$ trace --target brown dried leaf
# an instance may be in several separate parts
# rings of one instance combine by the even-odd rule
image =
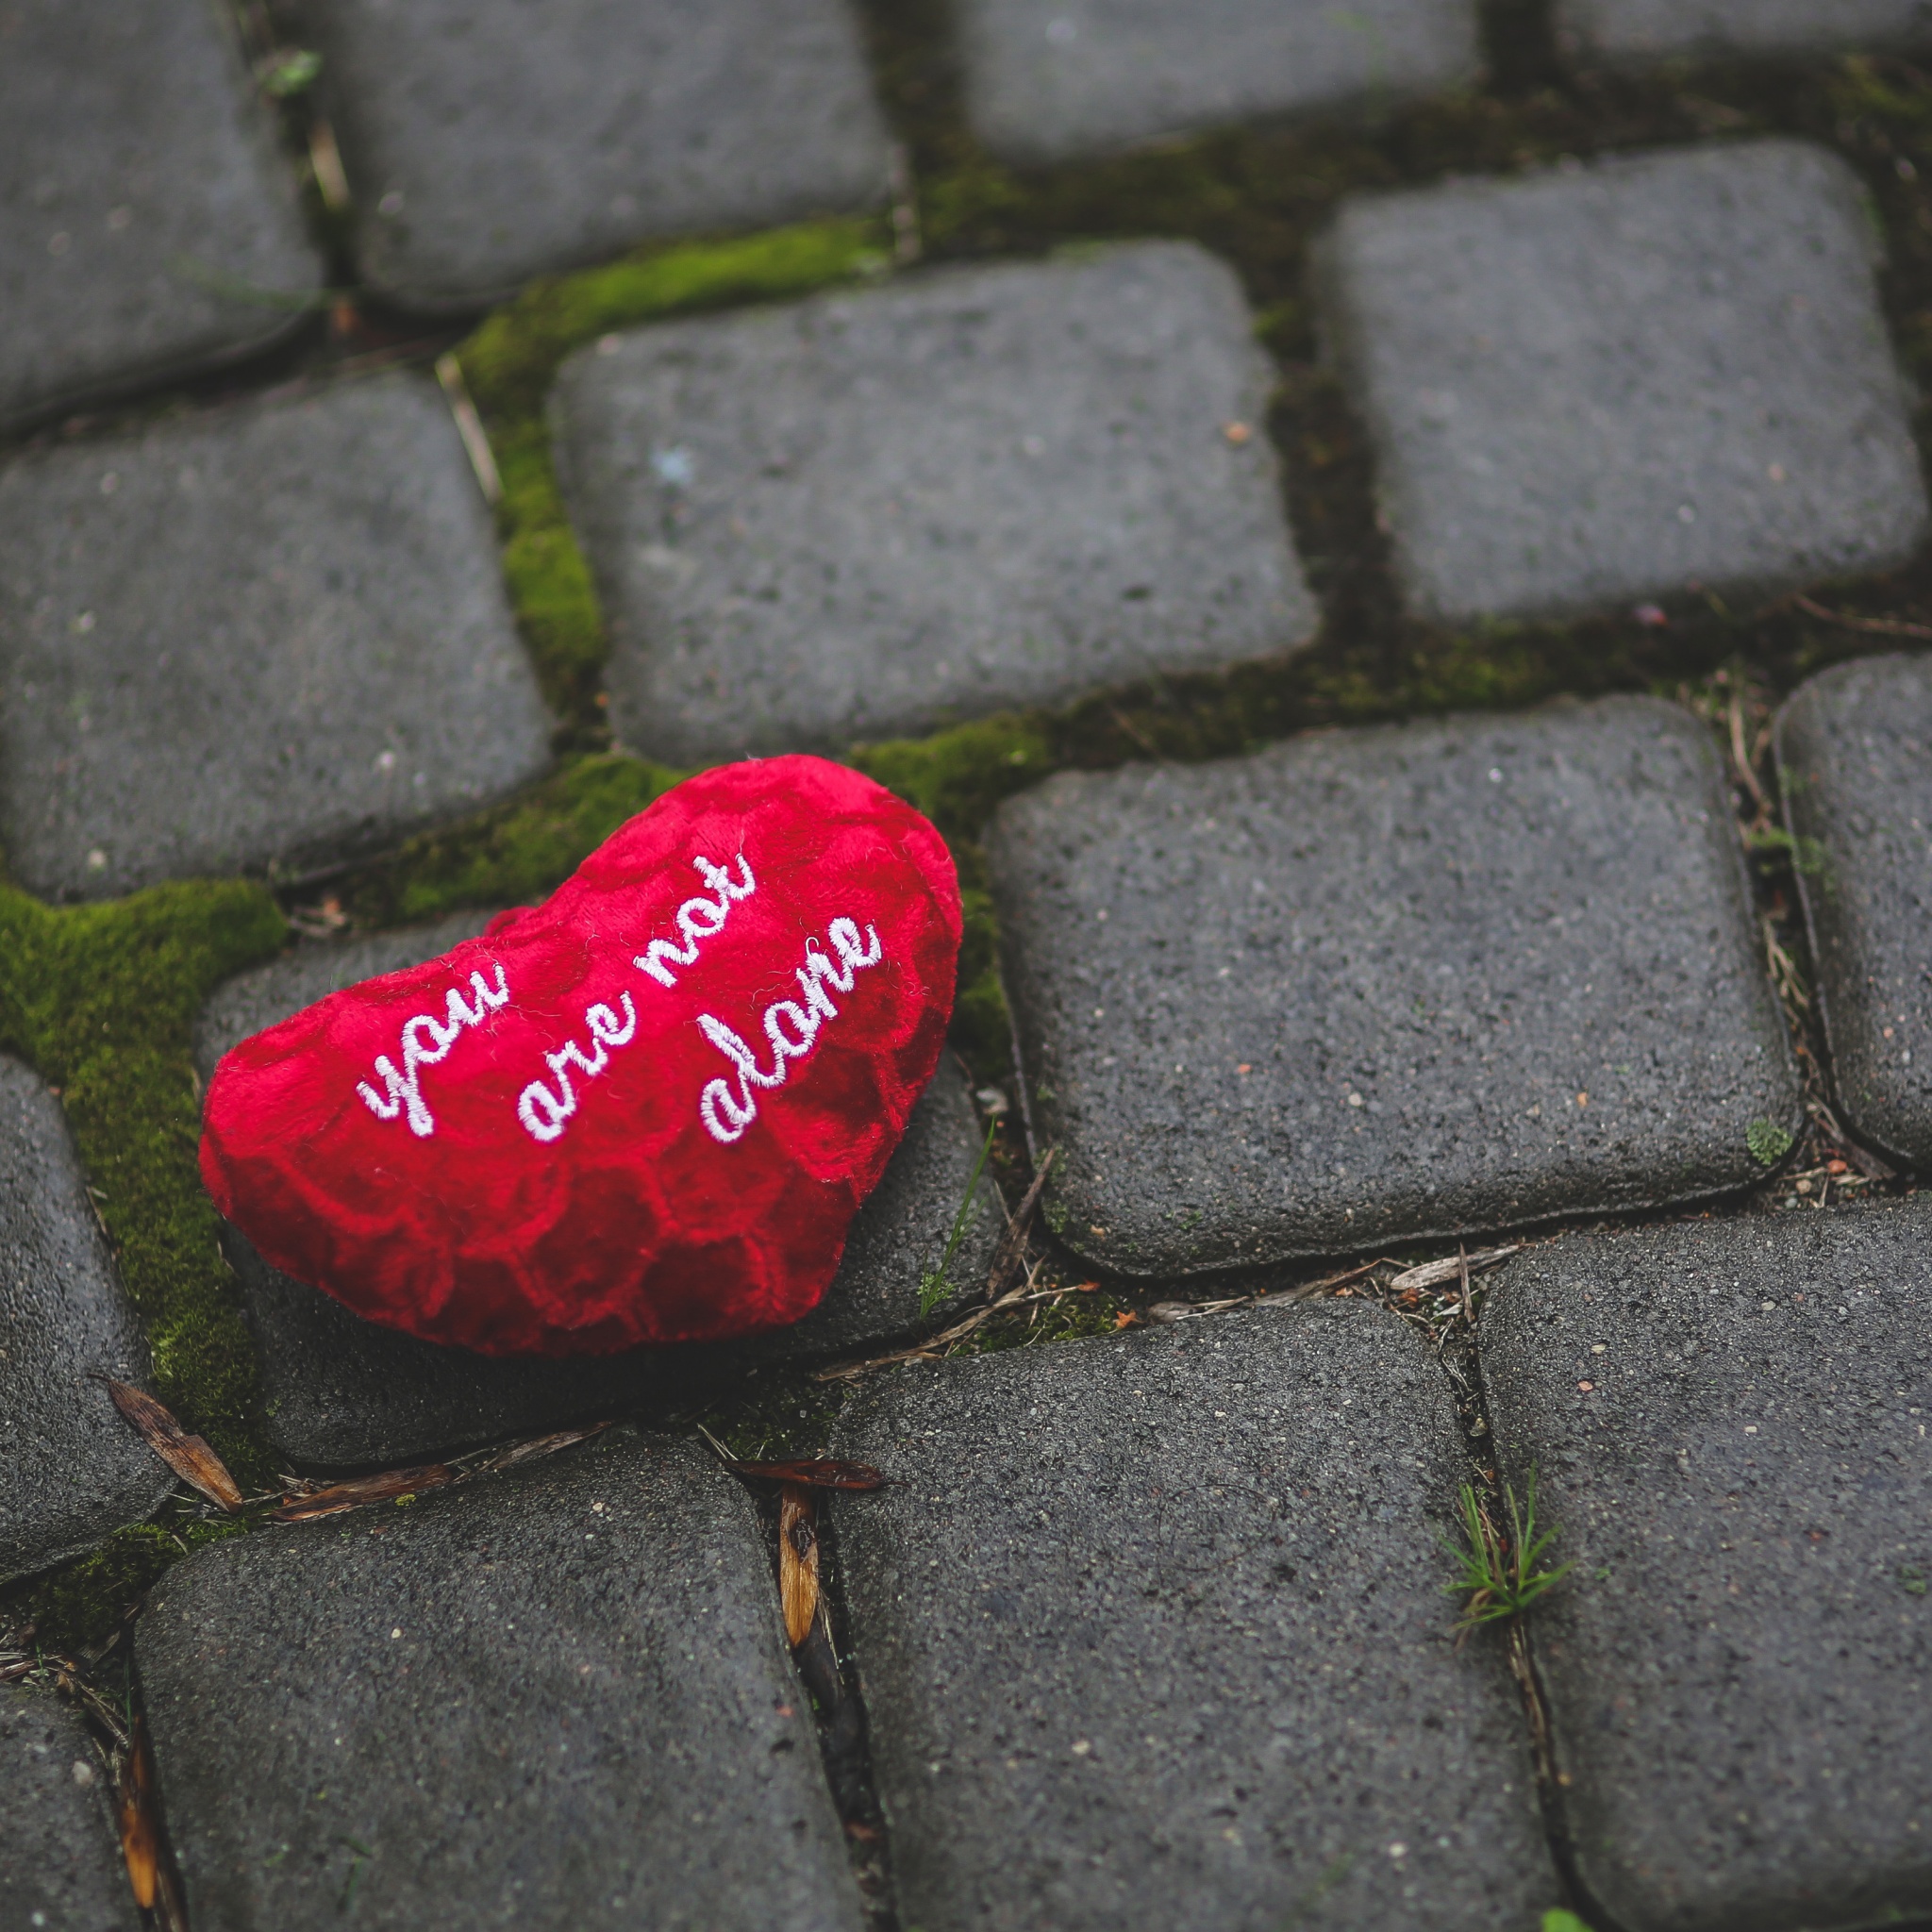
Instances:
[[[144,1391],[111,1378],[102,1378],[118,1409],[176,1475],[223,1509],[232,1512],[242,1507],[243,1496],[223,1462],[203,1438],[185,1432],[166,1407]]]
[[[886,1478],[875,1468],[862,1463],[828,1458],[796,1458],[788,1460],[755,1462],[727,1459],[725,1466],[741,1476],[757,1477],[823,1489],[866,1491],[883,1487]]]
[[[154,1908],[158,1877],[158,1838],[151,1792],[151,1778],[144,1736],[137,1729],[121,1797],[119,1825],[132,1891],[143,1911]]]
[[[779,1576],[782,1609],[788,1641],[795,1650],[811,1632],[819,1603],[818,1560],[814,1501],[810,1489],[800,1483],[787,1481],[780,1493]]]
[[[1407,1269],[1395,1275],[1387,1285],[1391,1291],[1429,1288],[1460,1278],[1465,1262],[1461,1256],[1455,1256]],[[1519,1243],[1468,1255],[1465,1259],[1468,1272],[1473,1274],[1494,1267],[1519,1251]]]
[[[454,1472],[444,1464],[434,1464],[392,1471],[342,1482],[299,1495],[289,1495],[273,1513],[276,1522],[297,1522],[329,1515],[443,1486],[454,1480]]]

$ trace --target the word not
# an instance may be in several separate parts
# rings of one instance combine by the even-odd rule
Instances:
[[[568,1071],[574,1066],[586,1078],[597,1076],[609,1062],[609,1048],[626,1045],[636,1033],[636,1011],[628,991],[618,996],[625,1014],[622,1023],[610,1006],[600,1002],[586,1008],[585,1022],[591,1038],[594,1058],[572,1041],[544,1057],[558,1086],[556,1091],[540,1080],[526,1084],[518,1101],[518,1117],[525,1128],[540,1142],[555,1141],[564,1131],[566,1123],[577,1110],[579,1102]]]
[[[429,1013],[413,1016],[402,1028],[400,1045],[403,1065],[400,1072],[390,1056],[377,1056],[374,1068],[385,1090],[380,1093],[365,1080],[358,1084],[358,1092],[377,1118],[387,1121],[406,1112],[409,1130],[420,1139],[433,1135],[435,1121],[421,1093],[421,1068],[445,1058],[463,1030],[480,1025],[488,1014],[507,1005],[509,996],[503,966],[497,963],[493,990],[478,970],[469,976],[475,1005],[465,1005],[460,988],[448,989],[443,1022]]]
[[[830,922],[826,936],[842,964],[842,973],[811,937],[806,941],[806,964],[795,972],[805,1001],[780,1000],[766,1008],[761,1024],[774,1056],[770,1072],[760,1069],[754,1050],[731,1028],[708,1012],[697,1017],[705,1037],[737,1066],[736,1095],[725,1078],[714,1078],[704,1087],[699,1105],[700,1119],[713,1139],[727,1145],[738,1141],[758,1115],[753,1088],[774,1089],[786,1083],[789,1063],[810,1054],[823,1022],[840,1014],[825,990],[826,984],[841,994],[851,992],[857,970],[878,964],[884,950],[874,927],[867,925],[863,941],[856,922],[842,917]]]
[[[691,862],[707,883],[718,895],[715,900],[697,895],[681,904],[675,918],[684,943],[681,947],[665,939],[653,940],[632,964],[669,989],[677,985],[672,965],[688,967],[697,963],[699,940],[714,936],[724,928],[732,903],[747,898],[756,891],[756,880],[741,851],[736,858],[741,882],[733,884],[727,870],[700,856]]]

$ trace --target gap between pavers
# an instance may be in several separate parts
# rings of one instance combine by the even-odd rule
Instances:
[[[1932,660],[1900,656],[1876,658],[1836,667],[1801,685],[1777,714],[1774,744],[1788,829],[1794,841],[1793,867],[1819,981],[1817,994],[1840,1119],[1851,1131],[1907,1165],[1932,1164]]]
[[[1932,6],[1925,0],[1554,0],[1554,30],[1560,49],[1573,58],[1579,55],[1618,62],[1643,62],[1669,57],[1800,56],[1906,45],[1932,41]]]
[[[16,1060],[0,1055],[0,1582],[42,1569],[86,1550],[121,1526],[149,1517],[172,1488],[174,1477],[121,1417],[98,1376],[146,1386],[152,1370],[147,1348],[120,1284],[57,1097],[35,1074]]]
[[[507,605],[491,523],[448,409],[435,386],[414,375],[337,381],[293,398],[239,404],[27,457],[0,469],[0,833],[18,881],[46,898],[111,897],[169,877],[303,867],[373,849],[439,816],[472,810],[538,775],[549,762],[549,724]]]
[[[159,1795],[193,1924],[234,1932],[301,1932],[350,1923],[403,1932],[474,1932],[481,1926],[661,1927],[666,1932],[859,1932],[860,1908],[803,1694],[786,1651],[765,1541],[745,1491],[692,1443],[622,1430],[508,1474],[385,1508],[229,1540],[175,1567],[153,1591],[135,1636]]]
[[[1232,271],[1191,243],[1158,242],[1082,251],[1045,262],[934,271],[879,288],[609,336],[565,362],[551,403],[559,473],[609,618],[611,724],[623,741],[675,763],[802,748],[832,750],[1020,705],[1056,702],[1155,673],[1212,669],[1304,644],[1319,622],[1292,549],[1265,420],[1274,376]]]
[[[320,260],[303,227],[292,174],[241,58],[232,9],[219,0],[116,0],[112,6],[72,5],[68,0],[12,0],[0,29],[0,433],[75,407],[248,355],[300,328],[322,279]]]
[[[1241,760],[1059,775],[1000,808],[988,845],[1035,1139],[1060,1149],[1044,1206],[1048,1224],[1080,1255],[1120,1274],[1158,1278],[1534,1223],[1559,1215],[1642,1209],[1742,1190],[1763,1174],[1746,1141],[1755,1120],[1795,1129],[1801,1098],[1782,1017],[1766,978],[1739,837],[1708,731],[1678,706],[1621,696],[1522,714],[1303,736]]]
[[[813,213],[877,208],[889,192],[889,140],[866,68],[858,18],[844,0],[545,0],[537,8],[510,0],[304,0],[304,31],[324,55],[321,92],[337,129],[355,202],[355,243],[363,276],[383,295],[416,310],[462,313],[507,297],[532,276],[586,265],[654,238],[710,229],[766,227]]]
[[[836,1504],[836,1548],[904,1924],[928,1931],[1037,1925],[1114,1932],[1293,1925],[1528,1932],[1560,1895],[1541,1824],[1520,1700],[1493,1635],[1457,1647],[1443,1537],[1467,1464],[1448,1388],[1423,1343],[1397,1318],[1369,1304],[1333,1301],[1204,1320],[1123,1337],[1023,1348],[888,1373],[864,1387],[839,1421],[839,1450],[878,1465],[890,1486]]]
[[[1732,599],[1903,562],[1926,537],[1927,507],[1905,381],[1889,342],[1874,273],[1882,251],[1867,191],[1841,158],[1807,142],[1768,140],[1614,158],[1538,174],[1347,199],[1313,258],[1324,328],[1372,434],[1397,575],[1410,608],[1438,623],[1581,614],[1635,600],[1716,591]]]
[[[1585,1886],[1623,1932],[1824,1932],[1932,1915],[1932,1197],[1899,1204],[1757,1215],[1577,1236],[1524,1251],[1492,1286],[1482,1318],[1483,1377],[1502,1470],[1521,1490],[1539,1473],[1539,1519],[1561,1532],[1552,1555],[1576,1566],[1534,1613],[1531,1642],[1549,1702],[1566,1821]]]
[[[106,1768],[75,1707],[51,1690],[0,1686],[0,1927],[11,1932],[140,1932],[143,1916],[135,1906],[108,1799]]]
[[[841,1267],[818,1307],[799,1323],[738,1344],[697,1345],[563,1360],[490,1357],[420,1340],[365,1320],[330,1297],[270,1267],[232,1227],[223,1236],[261,1360],[268,1439],[282,1455],[304,1466],[347,1467],[383,1463],[616,1414],[689,1407],[757,1366],[862,1353],[902,1341],[928,1320],[938,1324],[979,1291],[1004,1224],[998,1188],[990,1171],[982,1173],[947,1275],[953,1285],[922,1315],[922,1280],[941,1259],[984,1143],[963,1074],[949,1055],[941,1063],[877,1188],[853,1220]],[[204,1083],[232,1046],[341,988],[432,958],[480,931],[491,915],[479,911],[347,943],[309,943],[218,989],[198,1023],[194,1056]]]
[[[1368,0],[1342,9],[1321,0],[1197,0],[1184,8],[1160,0],[955,0],[968,115],[974,133],[997,158],[1024,167],[1113,151],[1217,124],[1355,106],[1379,111],[1412,95],[1462,89],[1475,82],[1480,67],[1477,11],[1473,0]]]

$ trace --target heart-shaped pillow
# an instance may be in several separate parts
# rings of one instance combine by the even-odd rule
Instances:
[[[375,1321],[484,1353],[565,1355],[738,1335],[794,1321],[813,1307],[836,1272],[850,1218],[879,1178],[936,1064],[953,1001],[962,914],[953,860],[933,825],[868,777],[814,758],[788,757],[722,767],[681,784],[616,831],[542,907],[508,914],[438,960],[340,991],[236,1047],[217,1067],[205,1105],[201,1172],[217,1207],[273,1264]]]

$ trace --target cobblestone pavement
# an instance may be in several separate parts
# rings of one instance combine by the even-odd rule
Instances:
[[[1920,0],[489,0],[397,8],[372,0],[0,1],[0,1928],[725,1927],[1745,1932],[1932,1926],[1932,1225],[1915,1182],[1932,1154],[1932,551],[1921,396],[1932,375],[1932,8]],[[576,1363],[491,1361],[381,1330],[266,1265],[208,1206],[193,1167],[198,1094],[224,1051],[330,991],[431,958],[557,881],[688,768],[794,747],[850,759],[932,815],[958,858],[969,917],[951,1047],[813,1315],[756,1341]],[[781,1491],[743,1464],[836,1454],[884,1473],[872,1493]],[[121,1416],[146,1393],[202,1439],[159,1458]]]

